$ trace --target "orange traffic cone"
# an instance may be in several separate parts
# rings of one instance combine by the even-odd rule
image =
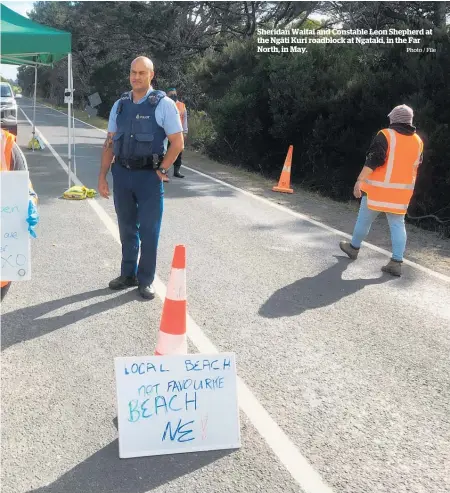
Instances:
[[[292,193],[294,189],[290,188],[291,166],[292,162],[293,147],[294,146],[290,145],[288,151],[279,181],[278,186],[273,186],[272,190],[277,192]]]
[[[184,245],[177,245],[173,256],[172,267],[164,303],[155,355],[187,354],[186,317],[187,306],[186,297],[186,253]]]

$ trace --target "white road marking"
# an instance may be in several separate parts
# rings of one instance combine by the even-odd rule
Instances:
[[[239,406],[268,445],[305,493],[333,493],[332,489],[327,485],[294,444],[259,402],[250,389],[238,375],[237,381]],[[219,351],[188,313],[187,318],[187,333],[189,338],[201,353],[219,353]],[[118,228],[115,223],[97,201],[89,198],[88,202],[119,245],[120,239]],[[65,171],[69,172],[69,168],[36,126],[36,131],[55,158]],[[154,284],[155,291],[161,300],[165,299],[166,287],[157,275]],[[73,182],[79,185],[83,185],[77,176],[70,172]],[[25,112],[21,109],[28,122],[33,125]]]
[[[351,235],[329,226],[321,222],[314,220],[308,216],[297,212],[263,197],[253,194],[253,193],[230,184],[204,173],[184,165],[183,168],[238,192],[250,197],[274,208],[284,213],[310,223],[320,228],[347,239],[352,239]],[[404,259],[403,263],[447,283],[450,283],[450,276],[440,273],[421,265],[407,259]],[[389,258],[393,255],[389,251],[367,242],[363,242],[363,246],[368,248]],[[85,124],[102,132],[107,133],[106,131],[75,118],[78,122]],[[65,113],[45,105],[41,105],[63,114],[67,116]]]

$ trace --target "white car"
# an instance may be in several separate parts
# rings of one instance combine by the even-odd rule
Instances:
[[[0,82],[0,112],[1,128],[7,130],[17,136],[17,103],[12,89],[10,84],[6,82]]]

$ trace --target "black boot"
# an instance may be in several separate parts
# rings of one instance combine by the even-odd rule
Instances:
[[[173,176],[179,178],[184,178],[184,174],[183,176],[180,172],[180,169],[181,165],[179,166],[174,166],[174,172]]]
[[[112,280],[109,284],[109,288],[113,290],[120,290],[130,288],[136,286],[138,286],[138,282],[136,277],[134,276],[122,276],[122,275]]]

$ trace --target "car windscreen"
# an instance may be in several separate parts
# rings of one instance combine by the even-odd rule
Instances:
[[[4,85],[0,86],[0,96],[3,97],[13,97],[12,92],[9,86],[5,86]]]

